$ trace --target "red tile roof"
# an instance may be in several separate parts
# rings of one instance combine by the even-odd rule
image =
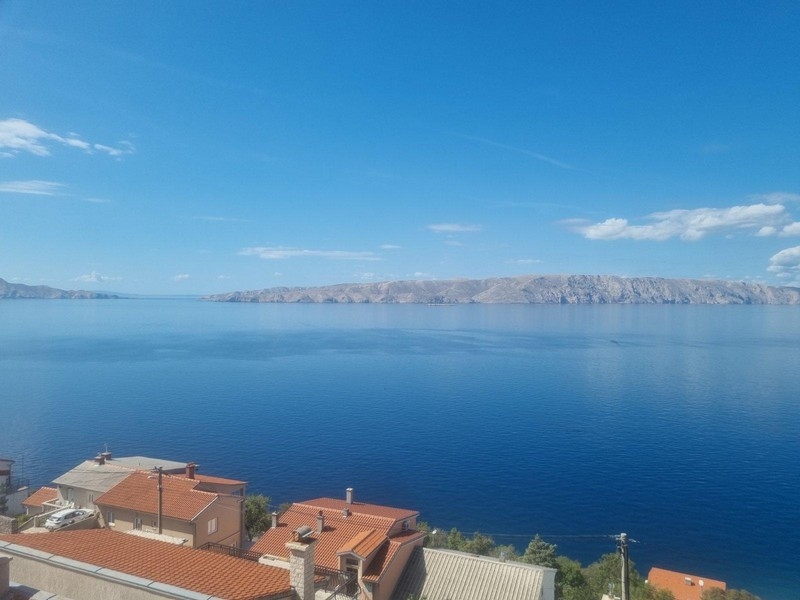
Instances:
[[[94,501],[98,506],[125,509],[148,514],[158,514],[158,477],[147,472],[139,471],[133,473]],[[200,482],[186,478],[163,475],[162,514],[167,517],[185,521],[191,521],[218,498],[218,494],[194,489]]]
[[[677,572],[654,567],[648,572],[648,582],[653,586],[659,589],[663,589],[672,593],[676,600],[700,600],[703,590],[716,587],[726,591],[726,583],[704,577]]]
[[[370,516],[388,518],[394,520],[395,522],[419,516],[419,512],[413,510],[356,502],[348,503],[344,500],[331,498],[320,498],[306,501],[298,504],[300,504],[317,508],[329,509],[341,511],[346,508],[350,510],[353,514],[361,514]]]
[[[215,476],[201,474],[195,472],[194,479],[201,482],[238,486],[246,485],[247,482],[238,480]]]
[[[23,534],[0,535],[0,543],[7,542],[78,561],[228,600],[253,600],[291,595],[288,570],[271,567],[251,561],[205,551],[188,548],[103,529],[65,531],[54,534],[27,535]]]
[[[405,544],[417,542],[425,537],[425,532],[409,530],[401,533],[386,541],[375,555],[364,573],[363,578],[366,581],[377,583],[383,575],[393,559],[398,550]]]
[[[357,534],[341,547],[336,554],[340,555],[350,553],[354,554],[362,559],[367,559],[387,540],[387,536],[385,532],[372,529],[363,531]]]
[[[25,507],[40,508],[44,502],[55,500],[58,496],[57,490],[55,488],[45,487],[41,487],[22,502]]]

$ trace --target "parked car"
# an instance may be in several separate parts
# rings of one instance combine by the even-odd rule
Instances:
[[[86,519],[94,515],[93,511],[86,509],[63,509],[51,515],[46,521],[44,527],[51,531]]]

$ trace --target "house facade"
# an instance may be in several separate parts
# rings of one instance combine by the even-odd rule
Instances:
[[[242,511],[244,496],[219,493],[200,489],[201,481],[178,475],[159,475],[144,471],[135,471],[94,501],[106,527],[122,532],[133,530],[185,540],[186,545],[197,548],[209,543],[237,547],[241,546],[244,533]]]
[[[354,577],[352,585],[358,587],[346,591],[366,600],[388,600],[413,548],[423,544],[425,533],[415,530],[419,511],[355,502],[352,488],[348,488],[344,499],[321,498],[292,504],[280,517],[273,515],[273,527],[264,533],[250,550],[262,554],[262,562],[273,564],[286,563],[290,557],[285,544],[291,540],[294,532],[303,528],[309,529],[315,545],[315,564],[319,572],[335,573],[340,572],[348,573]]]

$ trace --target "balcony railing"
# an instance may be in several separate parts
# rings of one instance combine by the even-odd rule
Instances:
[[[206,550],[217,553],[253,561],[257,563],[261,556],[260,553],[232,546],[227,546],[217,543],[209,542],[199,547],[202,550]]]

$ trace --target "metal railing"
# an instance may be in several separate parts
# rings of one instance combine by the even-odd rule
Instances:
[[[320,566],[315,566],[315,575],[321,576],[325,578],[325,582],[322,590],[331,592],[331,595],[325,600],[349,600],[359,598],[360,590],[357,581],[357,574],[352,572],[336,570]]]
[[[232,546],[227,546],[213,542],[209,542],[199,547],[202,550],[206,550],[220,554],[223,554],[256,562],[258,562],[261,556],[260,553]]]

